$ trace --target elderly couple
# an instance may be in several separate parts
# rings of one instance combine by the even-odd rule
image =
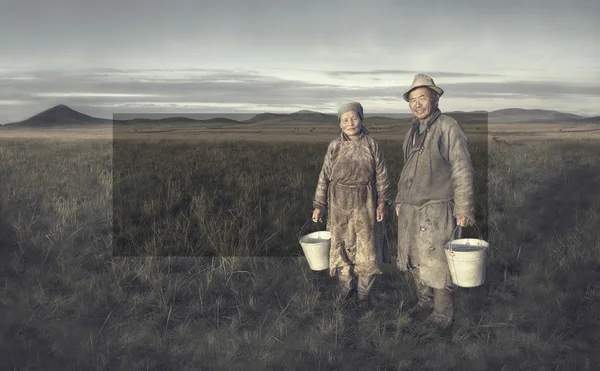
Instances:
[[[456,287],[452,282],[444,250],[444,244],[451,239],[456,226],[471,226],[474,221],[474,173],[468,148],[469,143],[465,131],[454,119],[440,113],[438,102],[443,90],[436,86],[432,78],[419,73],[404,96],[415,118],[403,141],[404,165],[399,178],[395,206],[398,223],[398,244],[397,265],[400,270],[412,274],[418,303],[408,311],[410,315],[428,315],[426,322],[443,329],[451,325],[454,319],[453,291]],[[346,300],[357,296],[361,305],[368,305],[372,285],[377,274],[382,274],[382,264],[390,261],[387,238],[383,221],[385,206],[392,203],[387,168],[382,150],[377,140],[373,139],[363,125],[363,109],[359,102],[350,102],[341,106],[338,112],[341,135],[329,144],[319,177],[313,204],[313,221],[319,221],[327,211],[327,228],[331,233],[329,275],[337,276]]]

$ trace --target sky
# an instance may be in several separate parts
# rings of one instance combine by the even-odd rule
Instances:
[[[444,91],[439,107],[444,111],[493,110],[512,107],[550,109],[590,116],[600,114],[600,48],[594,38],[598,35],[600,4],[598,0],[448,1],[312,1],[221,0],[209,1],[175,0],[169,2],[153,0],[0,0],[0,124],[24,119],[60,103],[92,116],[111,118],[117,113],[292,112],[304,109],[333,113],[345,101],[356,100],[362,103],[366,114],[408,112],[408,104],[401,99],[416,73],[428,73]]]

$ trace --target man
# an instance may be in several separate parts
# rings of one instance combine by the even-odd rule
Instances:
[[[398,183],[398,192],[395,200],[398,219],[398,252],[397,263],[400,270],[411,273],[416,289],[418,303],[408,311],[410,315],[425,314],[432,310],[426,321],[442,329],[449,327],[454,319],[453,291],[456,287],[452,282],[444,250],[444,244],[450,240],[457,225],[463,227],[474,224],[474,173],[468,148],[469,143],[466,133],[454,119],[441,113],[438,102],[444,91],[436,86],[432,78],[424,74],[417,74],[408,90],[402,97],[408,102],[415,119],[403,142],[404,164]]]

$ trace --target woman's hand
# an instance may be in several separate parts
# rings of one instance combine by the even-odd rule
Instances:
[[[457,225],[461,227],[466,227],[473,224],[465,215],[457,215],[456,217]]]
[[[381,203],[379,204],[378,204],[376,212],[377,222],[379,222],[383,221],[384,217],[384,208],[385,204]]]
[[[322,211],[319,209],[315,208],[313,212],[312,218],[313,222],[317,222],[317,221],[321,222],[322,220]]]

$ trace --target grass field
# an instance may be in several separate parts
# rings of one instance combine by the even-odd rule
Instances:
[[[114,152],[110,140],[0,139],[0,179],[1,191],[0,229],[2,289],[0,293],[0,370],[243,370],[594,370],[600,368],[600,199],[596,194],[600,179],[600,154],[597,140],[541,142],[488,149],[482,144],[472,146],[477,170],[478,224],[491,246],[486,284],[474,289],[459,289],[456,295],[456,323],[450,332],[438,333],[410,320],[405,310],[416,302],[408,279],[390,265],[374,286],[374,307],[364,311],[337,306],[335,282],[321,272],[310,272],[297,241],[298,231],[311,214],[310,203],[327,143],[281,143],[174,141],[115,142]],[[394,189],[402,161],[397,142],[383,142]],[[395,218],[388,209],[386,224],[394,247],[396,238]],[[111,233],[114,216],[117,234]]]

